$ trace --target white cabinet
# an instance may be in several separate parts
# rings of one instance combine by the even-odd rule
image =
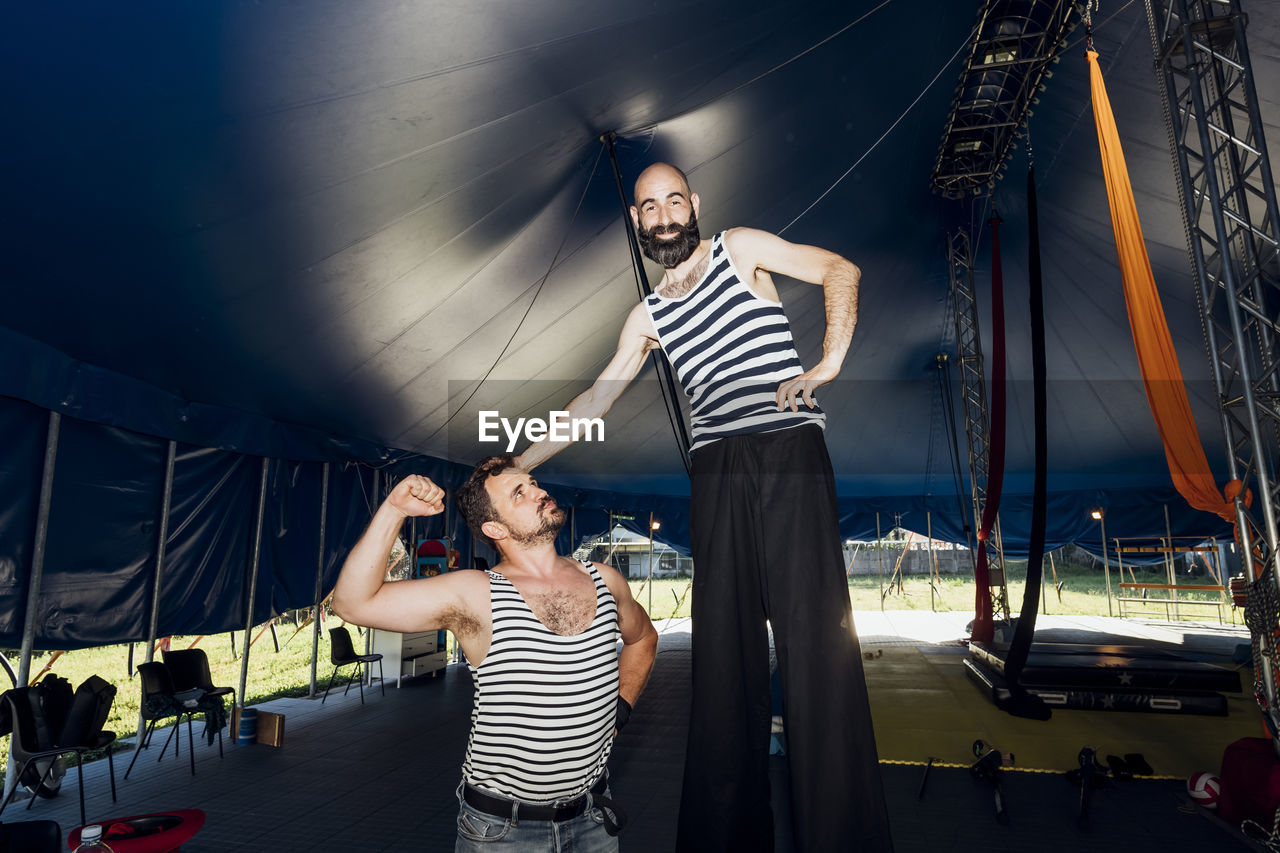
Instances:
[[[442,630],[408,633],[403,633],[372,629],[369,652],[383,655],[384,672],[400,686],[403,679],[440,672],[446,667],[446,632]],[[450,550],[448,541],[443,539],[422,539],[414,551],[416,557],[410,577],[417,578],[431,577],[447,571],[451,553],[456,565],[457,553]],[[390,573],[385,580],[395,581]]]
[[[442,631],[403,633],[372,629],[371,634],[371,653],[382,654],[384,671],[388,678],[394,678],[398,687],[404,678],[410,678],[442,671],[447,664]]]

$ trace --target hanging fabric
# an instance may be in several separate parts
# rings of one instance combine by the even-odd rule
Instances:
[[[1218,515],[1231,524],[1235,522],[1234,498],[1242,484],[1232,480],[1220,495],[1209,467],[1186,394],[1184,382],[1151,269],[1121,145],[1098,61],[1098,52],[1087,50],[1096,128],[1131,331],[1149,405],[1163,444],[1171,478],[1176,489],[1192,507]],[[1245,493],[1245,502],[1248,506],[1252,495]]]
[[[991,600],[988,545],[997,517],[1001,497],[1006,445],[1006,383],[1005,326],[1001,253],[999,239],[999,226],[1002,221],[996,214],[988,221],[992,228],[992,268],[991,291],[992,315],[991,390],[988,431],[988,473],[987,490],[980,523],[975,569],[975,617],[971,637],[973,641],[990,644],[994,637],[993,604]]]
[[[1028,542],[1028,562],[1022,606],[1013,637],[1005,658],[1004,675],[1009,692],[1009,698],[996,702],[1000,708],[1015,716],[1044,720],[1050,719],[1051,710],[1043,700],[1025,690],[1019,681],[1033,640],[1041,593],[1046,523],[1047,488],[1047,418],[1046,365],[1042,278],[1038,230],[1038,210],[1033,162],[1027,171],[1029,290],[1029,321],[1032,367],[1034,442],[1034,467],[1032,511]]]

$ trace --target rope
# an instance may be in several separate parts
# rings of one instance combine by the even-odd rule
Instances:
[[[829,194],[862,163],[897,126],[916,105],[970,43],[969,34],[947,61],[942,65],[924,88],[880,137],[838,178],[822,194],[778,232],[780,236],[811,210]]]
[[[930,394],[931,405],[929,431],[924,472],[924,491],[926,499],[926,506],[928,506],[929,498],[934,492],[934,473],[935,447],[939,442],[939,434],[945,431],[945,411],[942,387],[942,372],[945,362],[946,356],[940,353],[935,356],[934,367],[935,393]]]
[[[1052,768],[1034,768],[1014,765],[1001,767],[1002,772],[1034,774],[1063,775],[1063,770]],[[926,766],[929,762],[918,760],[878,758],[878,763],[882,765],[905,766]],[[1178,776],[1153,774],[1144,776],[1128,781],[1185,781],[1184,777]],[[935,768],[956,769],[968,769],[972,766],[967,763],[959,763],[934,760],[930,765]]]
[[[675,609],[673,612],[673,618],[677,617],[678,613],[689,593],[692,586],[692,580],[690,580],[685,590],[678,599],[676,605]]]
[[[972,549],[972,530],[964,496],[958,441],[958,433],[949,366],[949,359],[943,359],[938,364],[937,380],[939,385],[945,435],[947,441],[959,516],[966,536],[967,543]],[[932,442],[929,450],[932,457]]]
[[[1257,822],[1251,819],[1242,820],[1241,827],[1242,833],[1248,838],[1264,845],[1268,851],[1280,851],[1280,809],[1276,809],[1271,829],[1267,829]]]
[[[1094,50],[1093,36],[1092,15],[1093,11],[1098,9],[1099,0],[1086,0],[1082,11],[1082,15],[1086,30],[1086,50],[1090,51]]]
[[[1255,697],[1263,713],[1264,719],[1274,734],[1277,727],[1276,718],[1276,709],[1270,707],[1267,699],[1263,677],[1263,663],[1262,638],[1267,637],[1271,638],[1273,648],[1269,655],[1273,673],[1280,668],[1280,663],[1274,650],[1277,628],[1280,623],[1280,592],[1271,572],[1264,572],[1247,586],[1244,614],[1244,623],[1249,628],[1252,640],[1251,644],[1255,675],[1254,686]]]
[[[729,97],[782,69],[845,33],[891,2],[893,0],[884,0],[880,4],[831,34],[798,53],[756,76],[723,93],[707,99],[693,106],[655,122],[634,126],[618,132],[621,135],[628,135],[656,129],[661,123],[673,121],[697,111],[716,101]]]

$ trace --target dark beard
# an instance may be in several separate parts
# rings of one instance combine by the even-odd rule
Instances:
[[[673,224],[666,226],[656,226],[652,229],[638,228],[638,241],[645,256],[667,269],[674,268],[690,258],[699,246],[701,240],[696,216],[691,209],[689,221],[685,225]],[[681,235],[675,239],[661,240],[656,236],[661,233],[669,233]]]
[[[567,520],[567,513],[558,507],[544,517],[540,525],[532,530],[528,531],[522,531],[510,530],[511,539],[524,546],[531,546],[553,541]]]

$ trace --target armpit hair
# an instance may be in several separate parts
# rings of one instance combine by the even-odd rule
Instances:
[[[480,631],[480,623],[472,616],[459,608],[450,608],[442,613],[442,624],[457,636],[468,636],[476,634]]]

